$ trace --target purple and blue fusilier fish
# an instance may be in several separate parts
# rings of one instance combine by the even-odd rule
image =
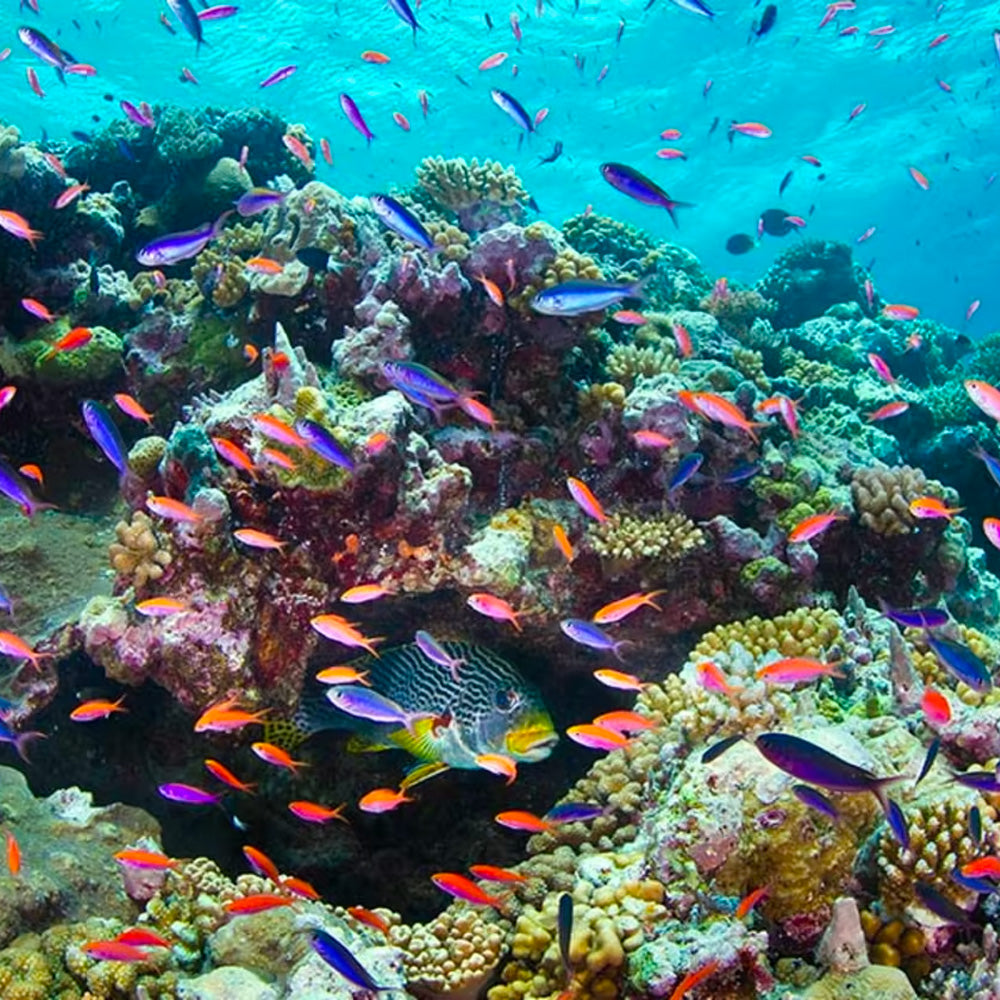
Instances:
[[[934,914],[947,922],[963,926],[975,926],[968,912],[950,900],[932,886],[922,881],[917,881],[913,883],[914,893],[923,905]]]
[[[758,462],[747,462],[739,465],[722,477],[721,482],[728,484],[737,484],[749,480],[761,472],[763,466]]]
[[[678,226],[675,209],[693,207],[688,203],[673,200],[662,188],[638,170],[621,163],[607,162],[600,166],[601,174],[610,185],[622,193],[644,204],[664,208],[668,213],[675,226]]]
[[[672,492],[678,489],[690,480],[700,469],[704,461],[704,455],[698,452],[691,452],[681,460],[668,485],[668,491]]]
[[[456,403],[460,396],[458,390],[447,380],[430,369],[414,362],[400,361],[390,361],[382,364],[382,374],[390,385],[418,404],[431,407]]]
[[[18,29],[17,34],[19,39],[29,50],[35,56],[44,63],[54,68],[61,73],[73,61],[65,51],[40,31],[29,26],[23,26]]]
[[[737,734],[721,739],[704,751],[701,757],[701,764],[707,765],[720,757],[732,747],[743,740],[742,734]]]
[[[8,614],[13,614],[13,600],[7,589],[2,585],[0,585],[0,611],[4,612]],[[3,699],[0,699],[0,713],[4,712],[4,704]]]
[[[759,735],[755,741],[756,748],[770,763],[801,781],[830,790],[850,793],[867,791],[872,793],[878,798],[884,809],[888,809],[884,793],[885,785],[901,780],[901,776],[879,778],[867,769],[847,762],[819,746],[799,737],[785,733],[770,732]]]
[[[200,45],[204,42],[202,23],[190,0],[166,0],[167,5],[189,34],[196,42],[196,49],[200,49]]]
[[[232,210],[226,210],[214,223],[206,223],[192,230],[165,235],[149,243],[136,253],[136,261],[148,267],[160,267],[174,265],[194,257],[204,249],[210,241],[218,236],[228,216],[232,214]]]
[[[200,21],[206,21],[224,19],[235,15],[238,11],[238,6],[226,4],[222,5],[215,5],[202,10],[196,14]]]
[[[572,965],[570,951],[574,914],[573,905],[573,898],[571,894],[563,891],[558,900],[557,923],[559,948],[563,969],[567,982],[572,978]]]
[[[802,803],[818,812],[835,821],[839,819],[839,812],[834,804],[818,790],[807,785],[795,784],[792,788],[792,792]]]
[[[158,786],[158,793],[164,798],[177,803],[193,805],[217,805],[220,801],[220,796],[195,786],[183,783],[168,783]]]
[[[952,780],[966,787],[985,793],[1000,793],[1000,779],[995,771],[985,770],[978,770],[952,774]]]
[[[969,811],[968,818],[969,831],[973,841],[977,846],[981,843],[982,837],[982,817],[981,812],[978,806],[972,806]]]
[[[990,475],[998,486],[1000,486],[1000,459],[985,451],[978,443],[972,451],[973,455],[983,461]]]
[[[34,496],[25,478],[8,463],[0,457],[0,492],[21,509],[24,514],[30,518],[37,512],[47,509],[55,509],[54,505],[42,502]]]
[[[904,850],[909,849],[910,839],[905,816],[900,806],[893,800],[887,798],[886,813],[887,823],[895,838]]]
[[[415,634],[415,643],[422,653],[433,662],[448,669],[455,683],[460,683],[459,668],[467,662],[464,658],[451,656],[428,632],[419,629]]]
[[[928,748],[920,771],[914,783],[914,789],[918,785],[929,772],[938,755],[941,744],[940,738],[936,737],[932,741]]]
[[[560,629],[572,640],[577,643],[602,652],[611,651],[617,658],[621,659],[620,650],[625,646],[633,644],[628,640],[614,640],[598,626],[586,620],[570,618],[560,621]]]
[[[491,92],[491,97],[494,103],[502,110],[525,132],[530,133],[534,131],[534,125],[531,117],[520,103],[511,95],[499,89],[494,88]]]
[[[397,15],[402,20],[412,29],[415,44],[417,30],[424,30],[418,23],[414,14],[406,0],[388,0],[390,7]]]
[[[983,693],[992,687],[991,675],[985,663],[963,644],[928,634],[924,639],[943,667],[956,678],[976,692]]]
[[[541,314],[560,317],[571,317],[601,311],[631,297],[642,297],[643,281],[619,283],[581,279],[562,283],[540,291],[531,300],[531,308]]]
[[[546,813],[544,818],[552,823],[588,822],[604,814],[605,810],[602,806],[590,803],[574,802],[566,802],[555,806]]]
[[[128,119],[141,127],[148,128],[153,128],[155,124],[154,120],[145,114],[133,104],[126,100],[121,100],[120,105],[121,109]]]
[[[355,101],[346,93],[341,93],[339,99],[340,105],[344,113],[350,122],[365,138],[369,145],[375,136],[366,123]]]
[[[326,693],[327,700],[335,707],[349,715],[379,724],[400,725],[412,734],[416,722],[422,719],[433,718],[433,713],[409,713],[393,700],[371,689],[356,685],[342,685],[329,689]]]
[[[932,607],[920,608],[900,609],[891,607],[885,602],[880,600],[881,611],[885,616],[897,624],[907,627],[926,629],[936,628],[945,625],[949,619],[948,611]]]
[[[93,439],[107,459],[113,464],[121,476],[127,472],[127,451],[126,446],[107,408],[96,400],[86,399],[81,405],[82,416]]]
[[[295,423],[295,429],[306,441],[309,449],[322,458],[349,471],[353,471],[355,467],[353,459],[347,454],[331,432],[321,425],[309,419],[301,419]]]
[[[370,197],[372,208],[384,224],[395,233],[426,250],[433,251],[439,249],[425,227],[415,215],[395,199],[387,195],[376,194]]]
[[[972,892],[986,894],[992,893],[996,889],[996,885],[989,880],[984,878],[977,878],[963,875],[960,869],[956,865],[951,874],[952,880],[965,889]]]
[[[261,89],[269,87],[285,80],[297,71],[297,65],[292,64],[280,68],[272,73],[262,81],[259,85]]]
[[[685,11],[705,17],[711,20],[716,16],[714,11],[710,10],[707,5],[700,0],[671,0],[675,5]]]
[[[320,957],[346,980],[359,990],[369,993],[375,993],[393,988],[378,985],[370,974],[345,945],[321,928],[314,928],[311,933],[311,945]]]
[[[0,743],[9,743],[14,747],[18,754],[26,763],[30,763],[26,750],[29,743],[37,738],[45,738],[45,734],[37,731],[28,731],[19,733],[12,729],[6,721],[5,715],[14,706],[5,700],[4,704],[8,706],[0,714]]]
[[[255,187],[243,194],[235,203],[236,212],[242,217],[250,217],[261,213],[272,207],[281,204],[287,196],[285,192],[278,191],[263,187]]]

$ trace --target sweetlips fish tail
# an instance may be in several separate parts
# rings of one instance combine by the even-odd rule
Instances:
[[[399,786],[400,792],[405,792],[423,782],[451,770],[450,765],[435,761],[428,761],[416,765],[407,771]]]

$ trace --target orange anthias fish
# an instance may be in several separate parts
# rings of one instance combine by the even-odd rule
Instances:
[[[755,906],[765,898],[769,891],[769,887],[765,886],[754,890],[740,900],[734,912],[737,919],[741,919],[751,912]]]
[[[298,774],[298,767],[308,766],[307,762],[293,760],[288,752],[276,745],[264,742],[256,742],[251,745],[251,750],[264,762],[290,771],[294,774]]]
[[[551,830],[554,826],[544,819],[532,813],[521,810],[509,810],[497,814],[494,818],[497,823],[507,828],[521,832],[539,833]]]
[[[510,869],[484,864],[469,866],[470,873],[480,880],[506,884],[516,884],[528,882],[528,877]]]
[[[415,801],[402,791],[386,788],[378,788],[367,793],[359,800],[358,805],[363,812],[381,813],[393,810],[405,803]]]
[[[563,526],[559,524],[554,524],[552,529],[553,539],[556,546],[568,563],[572,563],[576,554],[573,546]]]
[[[20,874],[22,863],[20,848],[18,842],[13,833],[9,831],[5,831],[6,845],[6,861],[8,870],[11,876],[17,877]]]
[[[769,684],[793,684],[809,682],[824,676],[842,679],[846,676],[839,668],[839,663],[826,663],[813,658],[801,657],[785,657],[756,670],[755,676]]]
[[[29,660],[36,669],[39,669],[39,660],[46,658],[48,654],[40,654],[32,650],[24,640],[12,633],[5,631],[0,631],[0,653],[9,657]]]
[[[283,270],[283,265],[279,262],[269,258],[258,256],[247,260],[244,266],[249,271],[256,274],[269,275],[275,275],[280,274]]]
[[[310,622],[313,628],[326,638],[352,648],[362,648],[374,656],[379,656],[374,646],[385,637],[376,637],[368,638],[359,631],[354,624],[347,621],[341,616],[333,614],[324,614],[312,618]]]
[[[487,905],[500,909],[503,905],[503,901],[498,897],[486,893],[481,887],[464,876],[455,873],[443,872],[431,876],[432,882],[441,890],[457,899],[467,902],[473,905]]]
[[[795,543],[808,541],[827,531],[835,522],[847,520],[847,515],[837,512],[812,515],[798,522],[791,530],[788,535],[788,542]]]
[[[284,876],[281,881],[281,887],[295,895],[301,898],[315,901],[322,898],[320,893],[307,881],[298,877],[290,876]]]
[[[609,751],[627,746],[630,741],[620,733],[606,727],[591,723],[571,726],[566,731],[567,736],[575,742],[590,749]]]
[[[138,613],[150,617],[163,617],[189,610],[189,605],[179,600],[168,597],[157,597],[143,600],[135,603],[135,609]]]
[[[333,809],[314,802],[303,800],[289,802],[288,808],[296,817],[306,822],[323,824],[336,819],[347,824],[348,820],[342,814],[346,806],[346,802]]]
[[[343,602],[352,604],[365,603],[390,595],[392,591],[376,583],[370,583],[353,586],[341,593],[338,599]]]
[[[212,759],[206,759],[204,763],[207,770],[218,780],[235,790],[249,794],[253,794],[256,787],[254,783],[245,782],[239,779],[235,774],[219,761]]]
[[[194,727],[194,732],[232,732],[252,724],[263,724],[268,710],[264,709],[256,713],[249,712],[239,706],[237,698],[229,698],[208,707],[196,721]]]
[[[264,550],[281,550],[288,543],[269,533],[256,529],[244,528],[233,531],[233,536],[243,544],[249,547]]]
[[[44,234],[38,230],[33,230],[27,220],[13,211],[7,210],[0,210],[0,228],[16,238],[28,241],[33,250],[37,241],[44,238]]]
[[[707,392],[692,392],[691,397],[696,411],[706,418],[730,427],[742,430],[747,433],[755,442],[759,441],[755,429],[768,426],[767,424],[748,420],[738,406],[718,394]]]
[[[969,878],[986,878],[1000,881],[1000,857],[989,856],[973,860],[960,867],[961,875]]]
[[[202,515],[187,504],[169,497],[150,495],[146,498],[146,508],[152,513],[167,520],[183,523],[195,524],[202,521]]]
[[[699,969],[689,973],[680,981],[670,996],[668,1000],[682,1000],[690,990],[712,976],[721,964],[719,960],[712,960]]]
[[[131,928],[118,935],[115,939],[118,943],[140,947],[171,948],[171,943],[160,935],[149,929],[144,928]]]
[[[135,946],[115,940],[89,941],[81,946],[81,950],[91,957],[101,961],[129,963],[137,963],[149,961],[149,956],[146,952]]]
[[[77,327],[72,329],[44,351],[38,358],[38,363],[44,362],[57,354],[81,348],[89,344],[93,336],[92,331],[85,327]]]
[[[927,722],[934,725],[945,725],[951,720],[952,714],[950,702],[944,694],[932,687],[926,687],[922,696],[921,706],[924,717]]]
[[[479,613],[498,621],[509,621],[518,632],[523,628],[518,620],[520,613],[515,611],[507,601],[488,593],[472,593],[467,599],[466,604]]]
[[[117,852],[114,857],[119,863],[128,867],[149,870],[164,870],[176,868],[180,862],[161,853],[152,851],[136,849],[128,849]]]
[[[569,477],[566,482],[570,495],[584,513],[600,523],[606,522],[608,518],[600,503],[586,484],[575,477]]]
[[[366,50],[361,53],[362,60],[373,64],[386,64],[390,62],[390,57],[384,53],[374,50]]]
[[[707,690],[722,694],[731,700],[738,696],[739,687],[730,683],[721,669],[713,661],[704,661],[697,664],[696,671],[698,682]]]
[[[252,459],[244,450],[234,443],[221,437],[212,437],[211,441],[216,452],[222,459],[232,466],[248,473],[253,479],[257,479],[257,471]]]
[[[128,416],[136,420],[144,422],[148,425],[151,425],[153,417],[141,404],[130,395],[125,393],[117,393],[113,395],[113,400],[118,408]]]
[[[517,763],[511,758],[501,754],[488,754],[480,754],[475,757],[475,762],[477,766],[489,772],[506,778],[506,784],[511,785],[517,778]]]
[[[634,711],[626,710],[615,710],[600,715],[593,720],[594,725],[622,734],[653,729],[657,727],[656,721]]]
[[[638,592],[605,605],[594,613],[591,620],[596,623],[603,624],[618,622],[643,606],[649,606],[660,612],[662,608],[652,599],[667,592],[664,589],[647,592]]]
[[[360,684],[369,688],[372,684],[368,679],[369,671],[360,671],[356,668],[342,665],[335,665],[321,670],[315,676],[319,682],[333,685],[346,684]]]
[[[609,668],[601,668],[593,672],[594,677],[602,684],[613,689],[622,690],[642,691],[648,685],[632,674]]]
[[[502,308],[505,302],[504,296],[502,291],[496,283],[481,274],[476,276],[476,280],[479,281],[493,304]]]
[[[41,469],[37,464],[32,463],[29,463],[19,466],[18,471],[24,476],[44,486],[44,476]]]
[[[280,873],[275,863],[262,851],[250,845],[244,845],[242,851],[247,861],[255,871],[263,877],[270,879],[275,885],[280,883]]]
[[[922,496],[910,501],[908,508],[911,514],[918,519],[928,519],[943,518],[950,521],[957,514],[964,510],[964,507],[948,507],[941,499],[930,496]]]
[[[95,699],[87,701],[73,709],[69,716],[71,720],[79,722],[88,722],[106,718],[115,713],[120,713],[129,711],[122,706],[125,699],[124,695],[115,702],[103,699]]]
[[[223,903],[223,910],[232,915],[247,915],[259,913],[279,907],[294,905],[295,900],[288,897],[270,893],[257,893]]]
[[[360,923],[380,931],[388,938],[390,931],[390,926],[387,921],[378,914],[367,908],[360,906],[351,906],[347,908],[348,914]]]

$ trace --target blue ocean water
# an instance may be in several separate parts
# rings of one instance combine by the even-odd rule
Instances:
[[[547,220],[555,223],[590,206],[691,248],[711,272],[749,283],[759,277],[786,242],[769,239],[744,258],[727,255],[724,241],[735,232],[753,232],[760,211],[780,206],[808,221],[803,235],[852,243],[874,225],[875,234],[855,249],[860,262],[870,263],[883,299],[917,305],[924,314],[981,336],[1000,322],[1000,298],[995,295],[1000,249],[994,237],[998,197],[997,55],[994,50],[995,7],[967,2],[860,4],[819,29],[825,4],[778,3],[777,25],[764,37],[747,42],[764,5],[726,3],[713,21],[687,12],[668,0],[603,2],[467,3],[427,0],[417,11],[422,28],[416,39],[386,3],[349,0],[320,5],[283,0],[242,0],[237,16],[204,24],[208,44],[199,50],[181,27],[171,36],[158,19],[165,5],[133,0],[40,0],[40,13],[7,11],[1,44],[13,50],[1,67],[0,119],[19,125],[26,137],[68,138],[73,129],[92,130],[119,114],[119,99],[185,106],[267,106],[331,142],[335,165],[317,163],[318,178],[351,195],[412,184],[414,167],[427,155],[491,157],[516,166]],[[49,69],[41,68],[44,100],[30,92],[24,70],[37,62],[16,38],[19,22],[38,27],[99,73],[91,78],[71,77],[63,88]],[[623,161],[646,172],[678,199],[690,203],[676,232],[665,212],[632,203],[603,183],[597,167],[605,160]],[[508,90],[533,114],[544,106],[550,114],[528,142],[489,98],[493,86]],[[368,147],[338,107],[341,91],[352,95],[377,137]],[[726,136],[732,120],[764,122],[774,133],[769,139]],[[276,68],[296,64],[296,74],[266,91],[258,86]],[[494,70],[478,71],[480,61],[503,50],[509,58]],[[654,154],[664,146],[680,147],[688,159],[662,161]],[[367,48],[391,57],[384,66],[361,61]],[[563,156],[550,166],[538,164],[559,140]],[[931,182],[925,192],[909,176],[915,165]],[[519,44],[512,35],[510,16],[516,13],[524,36]],[[413,128],[405,133],[391,119],[398,109]],[[965,309],[978,298],[983,306],[967,325]],[[669,127],[683,132],[676,142],[658,138]],[[425,120],[417,97],[428,93],[429,113]],[[794,174],[782,198],[778,186],[790,169]],[[180,82],[186,66],[199,84]],[[816,156],[820,169],[803,162],[802,155]],[[848,115],[861,103],[866,109],[851,122]],[[887,25],[892,34],[868,34]]]

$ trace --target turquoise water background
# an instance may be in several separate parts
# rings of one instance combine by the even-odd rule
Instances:
[[[871,226],[878,231],[855,251],[860,262],[875,261],[874,276],[884,299],[917,305],[924,313],[979,336],[1000,324],[1000,244],[995,235],[1000,184],[988,180],[1000,167],[997,58],[990,35],[1000,24],[998,4],[914,2],[858,5],[818,31],[824,3],[778,3],[778,23],[768,36],[747,45],[751,26],[764,7],[726,1],[714,22],[688,13],[667,0],[634,2],[546,1],[540,18],[532,5],[426,0],[417,13],[423,28],[415,46],[409,29],[380,0],[304,3],[297,0],[242,0],[236,17],[204,24],[208,45],[199,51],[181,27],[173,36],[157,20],[166,7],[150,0],[40,0],[40,17],[8,0],[0,42],[14,51],[0,66],[0,118],[18,125],[26,138],[68,139],[72,129],[93,130],[119,115],[119,99],[201,106],[267,105],[332,144],[334,167],[318,162],[318,178],[351,195],[412,184],[414,167],[426,155],[491,157],[515,165],[546,219],[557,224],[589,205],[691,248],[713,273],[752,282],[792,239],[770,240],[743,258],[726,254],[724,242],[733,232],[753,232],[760,210],[781,206],[809,221],[804,236],[853,241]],[[691,202],[676,232],[665,212],[635,204],[606,185],[597,169],[604,160],[620,160],[646,172],[678,199]],[[17,25],[35,25],[99,72],[94,78],[70,77],[66,88],[18,42]],[[543,105],[551,110],[538,132],[519,148],[519,130],[490,100],[492,86],[508,90],[533,114]],[[343,90],[355,99],[377,137],[369,148],[341,113],[337,97]],[[730,148],[725,130],[731,120],[764,122],[775,133],[766,141],[739,136]],[[299,66],[292,78],[262,91],[258,82],[286,63]],[[47,96],[40,100],[28,88],[24,70],[35,64]],[[481,73],[477,64],[499,50],[510,54],[503,66]],[[686,151],[688,160],[660,161],[654,152],[668,144]],[[391,56],[388,65],[365,64],[359,56],[369,48]],[[896,29],[881,48],[867,32],[888,23]],[[912,164],[927,174],[932,188],[923,192],[907,173]],[[537,164],[560,139],[564,155],[553,165]],[[413,130],[406,134],[391,119],[395,110],[407,115]],[[524,40],[515,42],[508,17],[518,12]],[[968,325],[962,318],[974,298],[983,306]],[[425,121],[416,95],[425,89],[431,112]],[[683,130],[680,141],[659,140],[666,127]],[[179,82],[182,66],[195,73],[199,86]],[[795,173],[782,199],[776,191],[787,170]],[[821,170],[801,161],[803,153],[819,157]],[[864,101],[867,110],[848,123],[850,110]],[[951,36],[934,50],[928,44],[942,32]],[[854,37],[837,37],[850,24],[861,28]],[[615,43],[620,17],[626,22],[621,42]]]

